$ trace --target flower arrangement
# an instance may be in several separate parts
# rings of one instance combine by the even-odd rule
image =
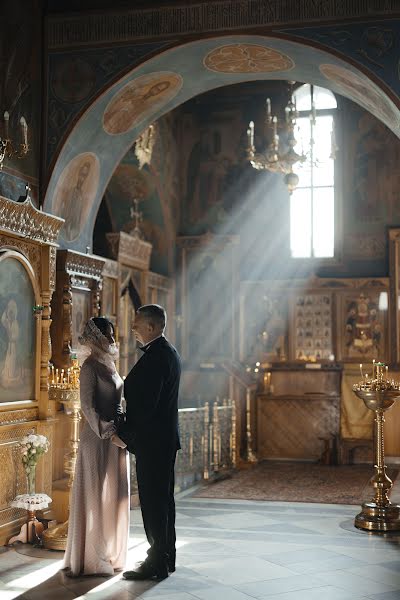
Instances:
[[[27,490],[29,494],[35,494],[35,472],[37,463],[41,455],[47,452],[49,448],[49,440],[45,436],[37,434],[30,434],[21,439],[20,445],[22,456],[22,462],[27,476],[28,490]]]

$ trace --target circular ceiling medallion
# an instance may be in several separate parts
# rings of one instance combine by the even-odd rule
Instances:
[[[342,93],[352,99],[374,115],[383,120],[388,125],[398,129],[398,111],[386,96],[385,92],[382,90],[366,77],[362,77],[350,70],[334,64],[321,64],[319,68],[322,74],[336,85],[338,93]]]
[[[226,73],[261,73],[283,71],[291,70],[295,65],[291,58],[284,54],[274,49],[259,45],[249,44],[233,44],[220,47],[210,52],[204,59],[204,66],[211,71]]]
[[[147,74],[139,77],[125,85],[113,98],[105,109],[103,117],[103,128],[108,134],[115,135],[126,133],[141,121],[146,118],[155,115],[161,107],[177,95],[181,88],[183,81],[179,74],[171,72],[158,72]]]
[[[95,72],[92,66],[87,62],[79,58],[74,57],[63,60],[55,69],[51,82],[52,88],[54,93],[57,98],[64,102],[71,103],[75,103],[80,102],[88,97],[93,92],[96,78]]]

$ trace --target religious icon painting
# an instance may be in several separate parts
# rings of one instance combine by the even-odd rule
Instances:
[[[308,361],[323,360],[328,360],[333,353],[332,324],[331,314],[332,304],[331,295],[312,293],[302,296],[294,297],[293,304],[294,316],[296,324],[298,325],[298,307],[304,305],[305,307],[305,323],[304,336],[299,336],[299,329],[295,327],[292,342],[292,355],[298,360]]]
[[[366,359],[384,361],[386,360],[386,333],[387,321],[386,316],[387,310],[379,310],[379,298],[381,291],[376,289],[372,290],[366,289],[347,294],[341,298],[339,322],[341,323],[340,342],[340,359],[361,362]]]
[[[118,135],[126,133],[146,118],[154,117],[159,109],[177,95],[184,83],[179,73],[169,72],[155,72],[140,76],[129,82],[116,93],[105,109],[103,117],[103,128],[109,135]]]
[[[262,294],[262,302],[254,285],[248,285],[241,298],[242,327],[241,332],[241,358],[248,361],[256,360],[263,362],[281,362],[287,360],[288,354],[288,305],[279,292],[266,292]],[[300,340],[303,334],[302,319],[298,319],[297,328]]]
[[[23,261],[17,258],[17,253],[7,251],[0,253],[0,402],[9,402],[33,400],[35,393],[35,359],[36,323],[33,313],[32,307],[36,305],[34,292],[30,277]]]
[[[86,323],[90,317],[90,290],[81,290],[73,289],[72,314],[72,348],[75,349],[78,347],[78,338],[81,334]]]
[[[71,242],[77,239],[85,225],[96,195],[99,183],[100,173],[100,165],[98,157],[91,152],[86,152],[77,156],[70,161],[61,174],[55,191],[52,212],[56,215],[66,219],[61,231],[62,237],[67,241]]]

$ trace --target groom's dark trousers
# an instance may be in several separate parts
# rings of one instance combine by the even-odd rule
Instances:
[[[177,451],[180,447],[178,423],[178,395],[181,370],[180,358],[175,348],[162,336],[153,341],[143,348],[144,353],[125,379],[124,391],[126,402],[126,422],[121,425],[117,433],[127,444],[128,450],[136,455],[136,468],[139,496],[144,526],[150,547],[148,551],[149,560],[156,564],[175,563],[175,540],[174,464]]]

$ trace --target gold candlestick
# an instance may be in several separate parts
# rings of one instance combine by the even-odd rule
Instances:
[[[379,362],[373,365],[373,373],[377,375],[371,379],[366,378],[353,386],[353,391],[364,403],[367,408],[375,412],[374,426],[375,440],[374,459],[375,473],[370,482],[374,489],[374,498],[369,502],[363,503],[361,512],[355,518],[355,524],[357,528],[373,531],[395,531],[400,530],[400,506],[391,503],[389,499],[388,494],[393,485],[391,479],[387,476],[384,453],[384,412],[392,407],[395,401],[400,398],[400,384],[388,378],[387,366],[385,370],[386,378],[384,378],[384,363]]]
[[[64,457],[64,471],[69,474],[68,489],[70,489],[73,482],[79,444],[79,424],[81,419],[79,381],[79,372],[80,370],[77,359],[72,359],[72,366],[68,371],[69,374],[65,382],[63,376],[65,371],[61,369],[61,377],[58,381],[58,369],[56,369],[57,376],[56,383],[49,385],[49,400],[53,400],[62,404],[66,414],[69,418],[71,422],[71,434],[69,443],[71,450]],[[58,550],[65,550],[67,541],[68,531],[68,521],[44,531],[42,536],[44,547],[49,549]]]

